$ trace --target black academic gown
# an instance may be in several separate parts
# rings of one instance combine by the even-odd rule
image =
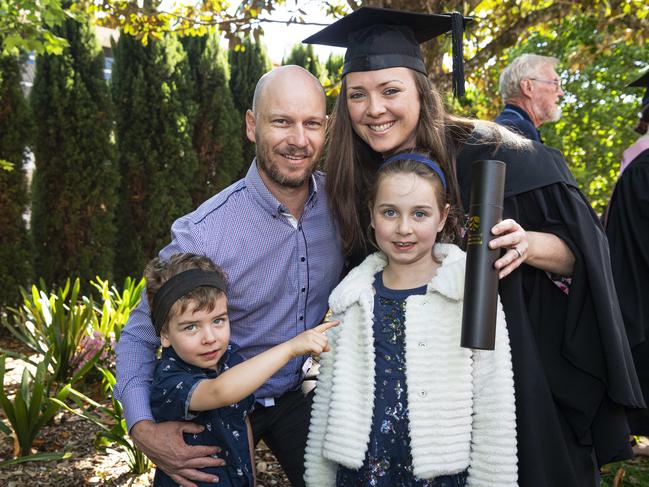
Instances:
[[[607,214],[606,231],[609,241],[613,274],[624,321],[638,375],[645,398],[649,398],[649,150],[645,150],[636,157],[622,173],[613,192]],[[629,425],[633,434],[649,436],[649,410],[628,410]]]
[[[606,236],[594,212],[578,188],[560,152],[534,142],[533,149],[518,150],[502,147],[498,149],[473,140],[465,145],[457,160],[457,168],[463,203],[468,209],[471,180],[471,164],[479,159],[497,159],[507,163],[507,169],[503,217],[516,220],[524,229],[555,234],[567,244],[576,258],[569,296],[557,287],[544,271],[524,264],[501,281],[499,290],[510,336],[516,395],[519,481],[520,487],[592,487],[598,485],[597,465],[630,457],[629,432],[623,407],[642,407],[644,403],[638,383],[613,284]]]

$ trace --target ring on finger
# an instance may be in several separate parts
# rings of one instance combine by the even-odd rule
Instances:
[[[523,254],[519,251],[517,247],[513,247],[512,250],[515,251],[518,256],[517,258],[522,258]]]

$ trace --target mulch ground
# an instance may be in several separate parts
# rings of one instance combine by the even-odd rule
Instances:
[[[94,441],[99,428],[92,423],[66,411],[57,414],[51,423],[42,430],[33,446],[33,453],[45,453],[67,451],[72,453],[72,457],[63,461],[31,462],[0,468],[0,487],[46,487],[127,486],[150,486],[153,478],[153,469],[146,474],[136,475],[129,472],[128,464],[123,454],[118,450],[98,450],[95,446]],[[256,449],[257,487],[291,487],[274,456],[262,442]],[[8,358],[6,364],[5,385],[9,393],[14,389],[22,374],[24,362]],[[0,434],[0,461],[11,458],[13,454],[13,439]],[[5,335],[0,337],[0,348],[17,351],[25,351],[20,343]],[[0,418],[5,419],[3,412],[0,407]]]

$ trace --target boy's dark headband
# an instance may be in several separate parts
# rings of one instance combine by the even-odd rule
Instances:
[[[437,174],[441,181],[444,191],[446,191],[446,180],[443,172],[437,162],[432,160],[427,157],[420,154],[412,153],[401,153],[390,157],[384,160],[380,167],[380,169],[391,163],[402,160],[412,160],[421,163],[425,165]]]
[[[156,293],[153,298],[153,305],[152,320],[157,334],[160,335],[161,330],[167,318],[169,311],[176,301],[195,289],[202,286],[211,287],[216,288],[226,293],[227,289],[227,285],[224,279],[218,273],[197,269],[191,269],[177,274],[164,283]]]

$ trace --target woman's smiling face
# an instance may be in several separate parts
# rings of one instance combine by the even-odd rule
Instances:
[[[407,68],[397,67],[379,70],[349,73],[346,77],[346,98],[352,124],[355,131],[374,151],[384,154],[390,154],[398,150],[414,147],[416,143],[416,129],[419,120],[420,102],[413,71]]]

